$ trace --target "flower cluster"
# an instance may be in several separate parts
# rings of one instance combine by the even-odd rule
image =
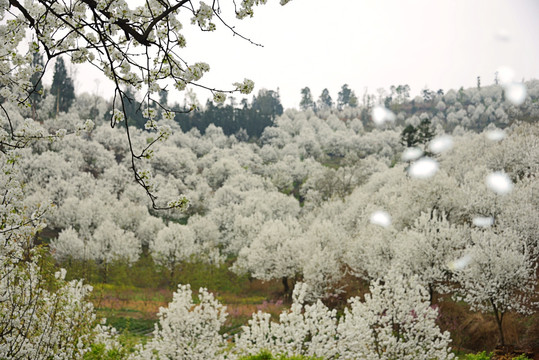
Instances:
[[[216,28],[215,24],[211,22],[213,15],[213,10],[210,6],[205,3],[201,1],[200,6],[195,15],[191,20],[192,24],[197,24],[202,30],[207,31],[214,31]]]
[[[239,91],[243,94],[247,94],[251,93],[254,88],[254,83],[253,81],[248,79],[243,79],[245,80],[241,83],[236,82],[232,85],[235,86],[237,91]]]
[[[222,92],[216,92],[213,97],[213,101],[217,103],[224,103],[226,100],[226,94],[225,94]]]

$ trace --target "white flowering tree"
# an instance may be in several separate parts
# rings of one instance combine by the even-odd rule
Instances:
[[[195,233],[187,226],[174,223],[171,223],[159,231],[155,237],[150,241],[149,248],[151,256],[157,264],[169,270],[171,284],[174,279],[176,269],[179,263],[188,259],[196,253],[195,240]]]
[[[174,293],[172,302],[165,308],[161,308],[158,315],[160,324],[156,324],[152,339],[138,350],[130,359],[137,360],[166,359],[188,360],[225,359],[225,351],[227,344],[223,336],[218,332],[226,319],[226,307],[222,305],[206,289],[200,288],[198,296],[199,302],[195,303],[193,299],[193,295],[189,285],[179,285],[178,290]]]
[[[461,257],[466,244],[467,232],[464,227],[458,227],[449,223],[445,214],[434,211],[430,213],[423,213],[416,220],[411,228],[398,232],[394,247],[395,251],[396,261],[408,275],[417,275],[424,286],[428,289],[431,303],[435,291],[444,293],[448,290],[446,284],[451,278],[451,272],[448,267],[451,262]]]
[[[307,230],[304,232],[302,242],[302,250],[298,255],[301,259],[301,263],[303,275],[303,281],[309,285],[309,297],[326,299],[332,295],[335,295],[342,291],[338,287],[339,282],[345,274],[343,263],[343,254],[348,251],[348,238],[346,233],[342,228],[339,223],[329,221],[325,219],[317,219],[317,221],[312,222]]]
[[[94,250],[93,259],[102,265],[105,272],[105,282],[107,278],[108,268],[110,264],[116,261],[122,261],[131,264],[138,260],[141,249],[140,243],[135,237],[134,232],[123,230],[116,224],[109,220],[106,220],[99,225],[93,234],[92,239]]]
[[[51,207],[46,203],[32,205],[25,196],[24,188],[19,181],[20,175],[18,160],[21,154],[18,149],[0,153],[0,359],[81,359],[88,350],[96,335],[96,319],[92,304],[87,301],[87,296],[91,288],[80,281],[65,282],[65,270],[57,271],[54,277],[45,278],[40,267],[40,250],[34,247],[33,239],[37,231],[44,227],[43,216]]]
[[[0,304],[0,359],[81,359],[95,339],[97,323],[93,305],[86,299],[92,287],[75,280],[68,282],[64,280],[65,271],[59,271],[52,283],[58,288],[54,291],[46,291],[45,280],[39,274],[39,269],[32,263],[22,265],[11,262],[8,264],[4,263],[1,269],[0,295],[2,300]]]
[[[427,290],[418,283],[417,277],[407,278],[393,271],[384,278],[373,282],[370,287],[370,294],[366,294],[363,301],[358,297],[352,298],[342,317],[337,321],[336,311],[328,309],[320,300],[310,305],[305,302],[306,296],[310,291],[307,284],[301,283],[295,287],[291,308],[281,313],[278,322],[272,322],[270,314],[259,312],[253,315],[247,326],[242,327],[242,333],[236,336],[234,353],[239,354],[255,354],[264,349],[274,354],[318,356],[327,359],[368,360],[384,360],[403,359],[407,360],[424,359],[450,360],[454,358],[449,346],[451,340],[448,332],[442,333],[436,323],[438,311],[429,304]]]
[[[76,230],[71,227],[68,227],[60,232],[57,238],[51,240],[50,247],[51,253],[56,260],[63,261],[73,259],[87,260],[93,257],[89,254],[94,252],[88,249],[88,244],[83,241]]]
[[[266,349],[274,354],[281,354],[289,356],[299,355],[316,356],[326,359],[335,359],[338,353],[337,338],[337,317],[336,310],[330,310],[320,301],[310,305],[305,303],[305,298],[308,292],[308,285],[300,282],[293,291],[293,302],[290,309],[281,313],[278,322],[272,322],[270,314],[259,312],[253,315],[247,326],[242,327],[242,333],[235,340],[236,347],[234,351],[239,354],[254,354]]]
[[[197,258],[209,264],[217,266],[221,264],[225,261],[225,257],[220,253],[219,244],[219,230],[216,224],[207,217],[198,215],[194,215],[189,218],[188,223],[194,234],[194,239],[197,251]]]
[[[358,297],[350,299],[350,308],[345,308],[344,319],[339,323],[338,332],[339,340],[338,344],[340,359],[384,360],[397,359],[431,359],[448,360],[454,357],[449,348],[450,341],[450,334],[446,332],[442,333],[436,323],[438,311],[430,306],[428,292],[418,281],[416,277],[407,278],[393,271],[384,278],[371,283],[370,294],[366,294],[363,302]]]
[[[470,259],[466,265],[455,269],[455,276],[461,288],[456,297],[463,300],[469,304],[473,310],[478,310],[482,312],[490,312],[495,316],[499,332],[501,345],[505,345],[503,326],[504,315],[511,310],[524,314],[533,314],[533,299],[536,294],[537,278],[536,279],[537,260],[526,244],[520,237],[511,230],[501,231],[489,228],[485,230],[476,230],[472,232],[470,244],[466,248],[465,252]]]
[[[154,237],[155,237],[157,233],[165,227],[165,224],[161,218],[156,217],[152,216],[148,216],[140,223],[136,233],[137,238],[140,240],[142,249],[149,249],[149,244]]]
[[[302,245],[300,241],[301,229],[297,220],[291,218],[284,220],[271,220],[264,223],[260,231],[256,236],[250,245],[241,249],[236,262],[232,270],[239,272],[246,272],[250,273],[252,277],[266,281],[274,279],[282,279],[285,295],[290,295],[290,290],[289,279],[293,279],[300,272]]]

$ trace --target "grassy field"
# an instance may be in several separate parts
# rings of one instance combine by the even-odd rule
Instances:
[[[228,270],[230,263],[215,267],[195,262],[182,264],[176,269],[174,279],[169,277],[170,272],[155,265],[149,256],[143,256],[133,267],[122,264],[113,264],[109,266],[107,275],[94,264],[72,263],[62,264],[73,278],[86,278],[94,287],[91,299],[99,317],[105,317],[108,324],[116,328],[123,337],[123,341],[134,344],[146,341],[151,334],[157,321],[160,307],[165,307],[172,299],[172,295],[178,284],[190,284],[195,294],[201,286],[211,291],[221,303],[227,306],[228,317],[222,332],[231,337],[245,325],[253,313],[260,310],[271,314],[276,321],[281,311],[289,306],[280,281],[264,282],[235,274]],[[452,346],[456,354],[462,354],[493,350],[497,343],[498,331],[493,315],[472,312],[466,304],[453,301],[449,296],[437,296],[434,302],[440,312],[438,322],[441,329],[450,331],[452,338]],[[536,312],[533,316],[520,316],[513,314],[507,314],[504,320],[506,343],[535,348],[539,347],[539,316]],[[348,297],[366,292],[367,286],[349,278],[350,282],[347,287]],[[346,298],[342,297],[327,305],[341,309],[346,303]]]
[[[198,263],[184,263],[176,269],[174,279],[169,279],[169,272],[156,266],[149,257],[142,257],[137,263],[130,267],[123,264],[114,264],[109,267],[105,283],[103,271],[91,263],[72,262],[65,264],[71,277],[88,279],[90,284],[94,287],[91,298],[99,317],[105,317],[108,324],[113,326],[121,333],[142,339],[151,334],[157,321],[160,307],[166,307],[172,299],[173,292],[179,284],[190,284],[195,294],[201,286],[211,291],[221,303],[227,306],[228,317],[222,332],[231,336],[239,331],[248,321],[253,313],[260,310],[271,314],[275,319],[287,305],[283,300],[282,286],[279,281],[264,282],[237,275],[228,270],[229,263],[217,268]]]
[[[98,317],[105,317],[109,325],[113,326],[121,333],[127,333],[133,336],[142,337],[150,335],[158,318],[159,307],[165,307],[172,299],[172,290],[168,288],[140,288],[131,286],[108,284],[95,284],[91,299],[97,311]],[[228,315],[223,332],[229,335],[233,335],[240,330],[242,325],[245,325],[253,313],[260,310],[272,314],[276,320],[281,311],[287,306],[281,299],[262,295],[265,289],[271,289],[279,284],[263,284],[258,281],[253,281],[249,289],[246,289],[244,294],[239,294],[228,292],[215,292],[216,297],[221,303],[226,304]]]

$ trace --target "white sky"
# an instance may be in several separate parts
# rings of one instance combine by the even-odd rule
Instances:
[[[475,86],[478,75],[484,85],[493,83],[494,73],[499,66],[510,66],[515,70],[517,79],[539,78],[539,0],[529,0],[293,0],[282,8],[277,0],[269,0],[267,5],[256,8],[254,18],[238,21],[225,6],[231,0],[221,0],[224,15],[241,34],[265,46],[260,48],[232,35],[224,26],[218,24],[215,33],[202,33],[186,24],[187,47],[182,55],[190,62],[204,61],[210,64],[212,70],[202,79],[203,83],[214,87],[231,88],[231,83],[247,77],[255,81],[255,94],[260,88],[279,89],[284,107],[298,107],[301,87],[309,86],[316,101],[323,88],[328,88],[335,102],[341,86],[347,82],[361,100],[366,87],[373,95],[380,86],[388,90],[391,85],[409,84],[415,96],[426,86],[433,90]],[[96,80],[98,74],[86,68],[77,69],[76,87],[78,92],[84,91],[106,95],[109,86],[105,80],[99,81],[99,91]],[[168,101],[183,103],[183,95],[171,94]],[[203,105],[207,95],[201,91],[199,99]]]

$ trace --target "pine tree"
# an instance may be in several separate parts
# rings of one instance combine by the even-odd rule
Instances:
[[[353,108],[359,107],[358,106],[359,104],[358,99],[354,92],[355,91],[351,91],[350,97],[348,103],[349,106]]]
[[[418,126],[415,127],[411,124],[405,127],[401,134],[401,138],[400,143],[404,146],[408,147],[412,147],[420,144],[425,145],[433,138],[435,134],[431,127],[431,122],[428,118],[424,118]],[[429,155],[429,151],[425,151],[425,154]]]
[[[73,79],[68,75],[64,60],[59,56],[55,65],[53,80],[51,87],[51,94],[56,97],[56,115],[60,112],[67,112],[75,98],[74,86]]]
[[[324,88],[318,100],[318,108],[323,109],[331,109],[333,106],[333,101],[331,97],[327,88]]]
[[[306,110],[310,108],[314,110],[315,108],[315,103],[312,97],[311,91],[309,87],[304,87],[306,88],[301,89],[302,98],[300,102],[300,106],[301,110]]]
[[[338,94],[337,106],[339,110],[341,110],[347,105],[351,106],[350,102],[351,102],[352,97],[355,97],[352,90],[349,88],[347,84],[343,84],[345,85],[342,85],[341,90]]]

